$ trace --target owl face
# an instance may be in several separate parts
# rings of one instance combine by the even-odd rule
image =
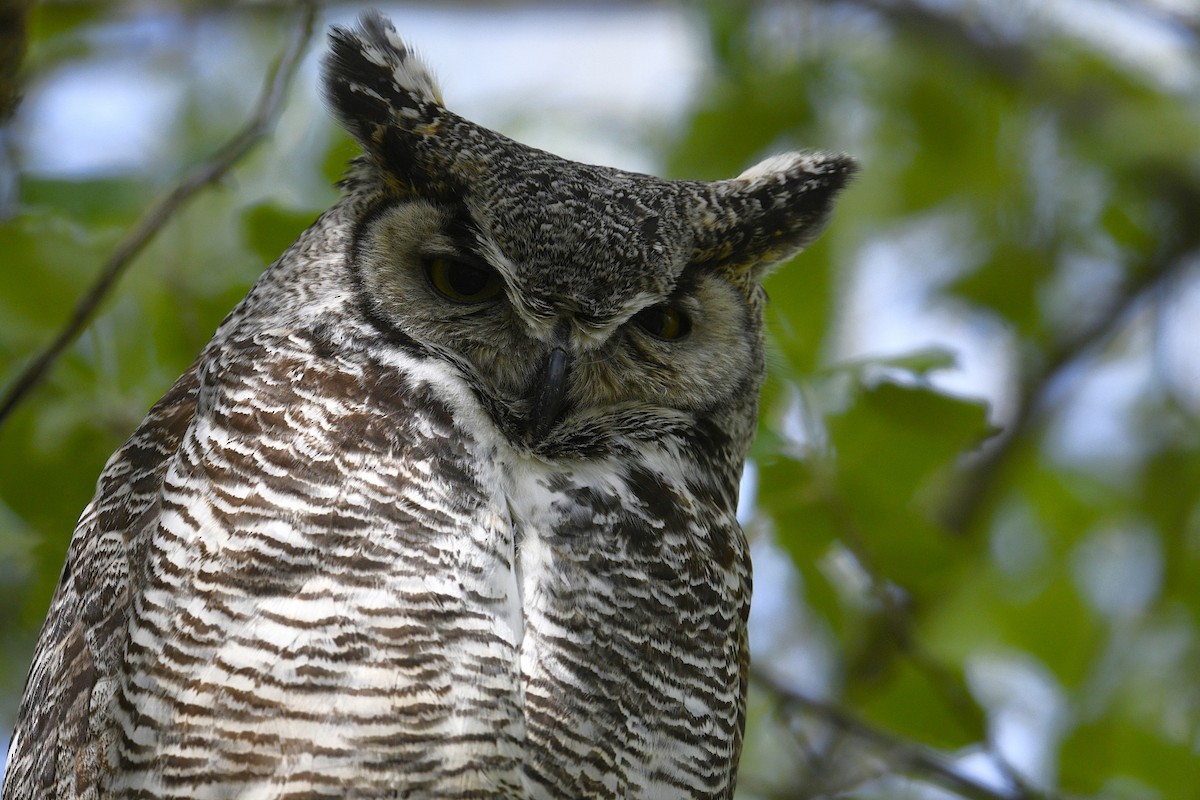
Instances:
[[[756,391],[761,369],[761,306],[759,285],[735,286],[720,269],[665,254],[689,251],[677,241],[648,240],[622,264],[584,249],[584,259],[553,241],[512,250],[466,209],[423,199],[388,201],[367,216],[361,227],[353,257],[366,300],[375,317],[410,339],[454,362],[485,401],[484,408],[503,409],[495,421],[514,438],[535,447],[554,432],[561,441],[575,422],[592,424],[603,415],[691,415],[730,405],[735,397]],[[528,209],[525,227],[532,231],[561,229],[542,219],[536,206]],[[615,268],[636,278],[630,281],[605,280]],[[612,224],[592,214],[595,225]],[[583,218],[566,226],[587,224]]]
[[[835,196],[855,169],[847,157],[815,153],[774,156],[732,180],[715,182],[673,181],[567,161],[480,127],[446,109],[425,69],[381,18],[369,18],[359,34],[335,29],[326,70],[326,94],[342,122],[365,149],[345,182],[360,211],[351,257],[365,312],[377,324],[455,365],[510,441],[543,454],[570,450],[572,437],[594,441],[598,430],[618,431],[675,424],[715,413],[741,433],[751,431],[761,373],[762,279],[771,264],[796,252],[821,230]]]

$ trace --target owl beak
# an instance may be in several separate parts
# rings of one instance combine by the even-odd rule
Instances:
[[[559,418],[565,405],[565,394],[568,371],[568,353],[565,347],[557,344],[551,351],[541,369],[530,387],[529,396],[531,407],[529,430],[535,442],[543,439]]]

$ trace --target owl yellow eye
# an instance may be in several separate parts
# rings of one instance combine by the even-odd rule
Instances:
[[[452,302],[466,304],[480,303],[495,298],[502,290],[501,278],[495,271],[487,267],[438,256],[425,259],[425,272],[431,286],[441,295]]]
[[[665,304],[661,304],[645,308],[633,317],[634,323],[647,333],[656,338],[664,340],[678,340],[687,336],[691,329],[691,320],[683,311]]]

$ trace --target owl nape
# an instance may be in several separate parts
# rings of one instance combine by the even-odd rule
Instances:
[[[729,181],[674,181],[563,160],[471,123],[447,109],[429,72],[382,15],[366,14],[355,28],[334,28],[322,78],[329,104],[362,149],[342,183],[342,196],[264,273],[198,357],[107,464],[75,531],[29,674],[12,742],[2,798],[727,798],[732,797],[745,720],[751,575],[747,543],[735,517],[739,477],[753,433],[763,373],[763,276],[815,238],[855,166],[847,156],[810,152],[773,156]]]

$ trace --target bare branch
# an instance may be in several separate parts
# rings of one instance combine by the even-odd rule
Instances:
[[[992,504],[1008,463],[1020,449],[1036,432],[1050,407],[1048,399],[1059,377],[1101,348],[1123,328],[1135,310],[1150,298],[1163,296],[1159,289],[1170,282],[1187,266],[1196,243],[1189,236],[1176,242],[1165,243],[1146,266],[1133,270],[1133,278],[1088,325],[1050,351],[1041,366],[1026,382],[1012,419],[1003,435],[964,475],[956,492],[942,513],[943,523],[954,532],[964,534],[974,531]],[[1176,215],[1186,215],[1200,197],[1200,187],[1194,187],[1174,202]],[[1178,231],[1190,230],[1177,224],[1173,228]]]
[[[33,0],[0,0],[0,124],[6,123],[13,113],[20,99],[20,87],[19,72],[26,48],[27,34],[27,16]]]
[[[240,131],[212,156],[184,175],[171,189],[154,201],[117,247],[100,271],[92,286],[75,307],[70,318],[58,335],[26,368],[10,385],[0,403],[0,427],[19,404],[44,378],[50,368],[90,322],[100,304],[137,255],[186,203],[207,186],[220,180],[271,130],[282,108],[283,102],[314,29],[319,6],[316,2],[302,2],[299,16],[288,44],[269,72],[260,98],[251,117]]]
[[[755,684],[772,696],[786,713],[810,715],[877,750],[901,772],[919,777],[970,800],[1032,800],[1043,797],[1024,786],[1015,787],[1013,792],[1007,793],[995,790],[961,773],[944,757],[935,751],[910,742],[867,723],[833,704],[813,698],[783,685],[762,671],[752,668],[751,677]]]
[[[21,99],[21,67],[26,49],[28,32],[27,16],[33,0],[0,0],[0,220],[11,214],[17,195],[16,156],[10,130],[8,126]]]
[[[1156,179],[1164,214],[1172,223],[1163,226],[1167,239],[1147,263],[1130,268],[1131,281],[1084,329],[1049,349],[1041,363],[1024,381],[1014,416],[1004,433],[963,476],[959,487],[942,512],[941,521],[953,532],[964,534],[975,530],[994,500],[996,490],[1013,455],[1031,438],[1047,411],[1047,397],[1060,376],[1091,355],[1121,329],[1135,308],[1181,270],[1198,243],[1193,217],[1200,194],[1200,186],[1189,184],[1183,177],[1152,175],[1141,176],[1140,184]],[[1014,41],[991,29],[981,19],[967,20],[962,14],[939,10],[911,0],[817,0],[825,4],[850,4],[879,14],[900,29],[936,41],[985,65],[1016,86],[1038,85],[1044,90],[1050,77],[1036,66],[1033,47],[1026,41]],[[1167,17],[1174,22],[1184,22],[1167,12],[1139,7],[1140,13]],[[1057,91],[1059,105],[1071,106],[1069,90]],[[1194,24],[1180,27],[1197,36]]]

